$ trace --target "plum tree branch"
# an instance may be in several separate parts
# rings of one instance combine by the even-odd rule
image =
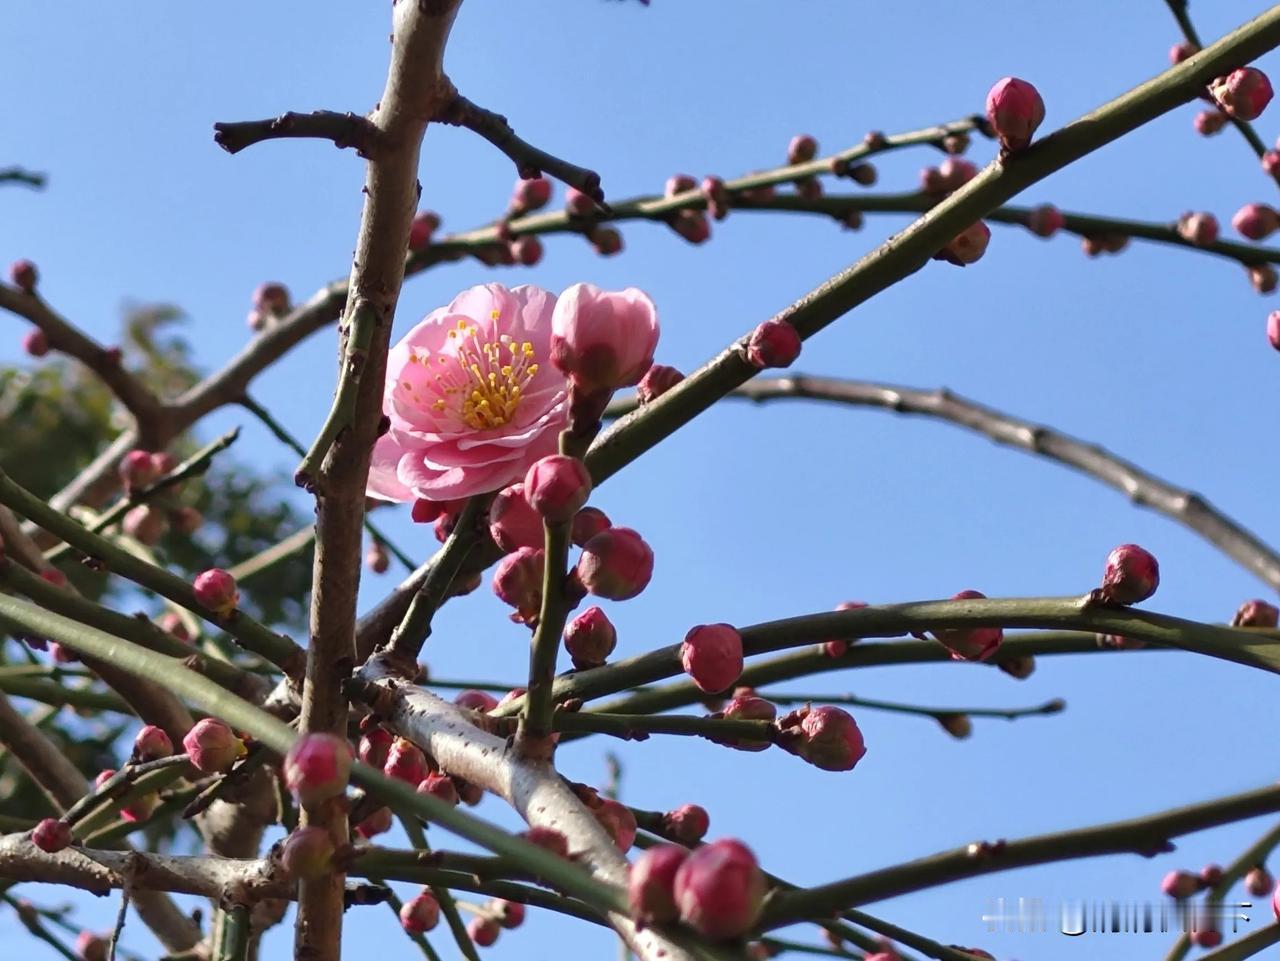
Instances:
[[[255,144],[271,139],[322,139],[332,141],[339,149],[354,147],[360,157],[370,157],[376,154],[383,141],[382,132],[367,118],[348,112],[322,111],[307,113],[287,112],[276,117],[257,121],[219,122],[214,124],[214,141],[231,155]]]
[[[25,185],[35,189],[43,189],[47,183],[47,176],[42,173],[27,170],[17,165],[4,168],[0,168],[0,184],[12,183]]]

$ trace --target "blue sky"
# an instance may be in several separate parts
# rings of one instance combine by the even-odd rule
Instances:
[[[10,3],[0,61],[9,119],[0,159],[49,172],[47,191],[0,190],[0,260],[34,258],[49,302],[102,340],[113,339],[125,300],[180,304],[202,361],[212,371],[242,347],[252,287],[277,278],[301,297],[348,270],[360,203],[361,161],[318,142],[267,143],[230,158],[211,142],[212,123],[315,108],[366,111],[383,87],[387,5],[294,2],[191,5],[140,0],[128,7]],[[1133,540],[1159,556],[1164,579],[1152,609],[1215,621],[1268,590],[1194,535],[1088,479],[941,424],[887,414],[790,403],[761,407],[725,403],[603,486],[594,502],[651,541],[658,561],[652,587],[636,601],[610,605],[624,656],[680,639],[692,623],[746,623],[820,610],[850,597],[875,602],[941,597],[972,586],[992,596],[1068,595],[1094,586],[1109,548]],[[839,3],[551,1],[520,6],[469,0],[458,19],[446,66],[464,94],[507,115],[526,138],[599,170],[611,198],[657,191],[671,172],[735,174],[780,163],[791,134],[809,131],[830,151],[858,141],[868,129],[907,130],[978,111],[992,82],[1011,73],[1038,84],[1051,130],[1160,71],[1177,31],[1162,2]],[[589,739],[561,752],[569,776],[600,783],[607,749],[624,761],[624,800],[653,809],[695,800],[712,811],[712,836],[744,836],[771,870],[804,884],[856,873],[982,838],[1014,837],[1147,813],[1274,780],[1273,679],[1239,666],[1174,652],[1045,659],[1027,682],[962,664],[875,669],[778,686],[789,691],[843,692],[936,705],[1025,705],[1064,696],[1065,714],[1010,723],[977,720],[970,741],[952,741],[930,721],[857,711],[870,753],[852,774],[825,774],[779,752],[746,755],[672,738],[619,746]],[[811,340],[795,370],[951,389],[1096,442],[1201,493],[1270,542],[1280,542],[1274,490],[1278,356],[1265,344],[1264,319],[1276,302],[1253,293],[1236,264],[1139,242],[1120,256],[1088,261],[1069,236],[1046,241],[998,224],[985,260],[965,270],[935,263]],[[625,225],[626,255],[601,261],[576,237],[551,238],[542,266],[493,272],[471,262],[444,266],[406,284],[397,332],[474,282],[640,286],[658,302],[664,329],[658,359],[687,370],[905,225],[906,217],[876,216],[856,235],[817,218],[735,213],[695,250],[661,226]],[[873,905],[870,910],[943,941],[1041,961],[1163,955],[1164,938],[987,935],[978,917],[988,896],[1148,900],[1166,869],[1229,860],[1272,822],[1265,819],[1186,838],[1172,856],[1107,858],[1007,873]],[[1243,202],[1274,200],[1275,188],[1232,130],[1208,141],[1192,133],[1190,104],[1030,189],[1019,201],[1157,221],[1205,208],[1225,223]],[[510,162],[466,131],[431,128],[423,157],[424,205],[441,212],[446,230],[477,226],[500,212],[514,177]],[[443,611],[425,654],[436,676],[523,676],[527,639],[486,588]],[[253,393],[298,435],[313,436],[328,407],[335,350],[332,331],[316,335],[255,384]],[[613,951],[609,934],[537,912],[485,954],[496,959],[582,957]],[[381,908],[348,914],[347,948],[407,956],[412,949]],[[1265,8],[1258,0],[1192,5],[1202,33],[1215,38]],[[879,190],[909,189],[937,153],[923,148],[883,160]],[[249,422],[238,455],[291,472],[295,459]],[[401,511],[389,525],[409,552],[424,558],[436,542]],[[109,927],[115,904],[83,898],[85,923]],[[290,929],[271,933],[263,958],[289,957]],[[226,410],[199,427],[207,439],[245,417]],[[23,328],[10,317],[3,357],[16,358]],[[365,581],[366,606],[394,584],[391,575]],[[1274,109],[1257,125],[1265,140],[1280,132]],[[146,952],[151,941],[135,922],[127,940]],[[25,936],[6,912],[0,934]],[[478,811],[510,824],[496,801]],[[24,957],[54,957],[32,941]]]

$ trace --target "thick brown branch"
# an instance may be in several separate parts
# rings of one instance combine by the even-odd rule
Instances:
[[[477,105],[461,95],[457,95],[435,118],[439,122],[465,127],[480,135],[514,161],[520,178],[533,179],[544,173],[592,197],[602,209],[607,212],[599,174],[592,170],[575,165],[530,144],[518,137],[505,117]]]
[[[317,111],[310,113],[287,112],[274,118],[252,121],[214,123],[214,141],[229,153],[234,154],[254,144],[273,139],[322,139],[332,141],[339,149],[353,147],[361,157],[373,157],[381,143],[381,132],[369,119],[349,112]]]

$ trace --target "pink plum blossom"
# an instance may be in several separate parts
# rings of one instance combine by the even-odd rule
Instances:
[[[556,296],[532,285],[508,289],[496,283],[469,288],[447,305],[432,312],[391,349],[383,404],[391,426],[375,445],[368,489],[372,497],[401,502],[413,500],[443,501],[496,490],[522,478],[533,461],[556,452],[557,436],[567,421],[567,379],[550,361],[552,319]]]

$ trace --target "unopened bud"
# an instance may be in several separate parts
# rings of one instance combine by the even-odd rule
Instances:
[[[1103,600],[1111,604],[1129,605],[1146,600],[1154,594],[1159,584],[1159,569],[1156,557],[1137,545],[1125,544],[1114,549],[1107,557],[1100,594]]]
[[[742,673],[743,665],[743,648],[741,635],[733,626],[725,623],[696,626],[688,632],[680,648],[680,657],[683,668],[700,690],[709,693],[718,693],[729,689]]]
[[[746,355],[749,362],[758,369],[789,367],[798,357],[802,348],[802,342],[798,332],[791,324],[780,320],[768,320],[758,325],[752,333],[746,347]]]

